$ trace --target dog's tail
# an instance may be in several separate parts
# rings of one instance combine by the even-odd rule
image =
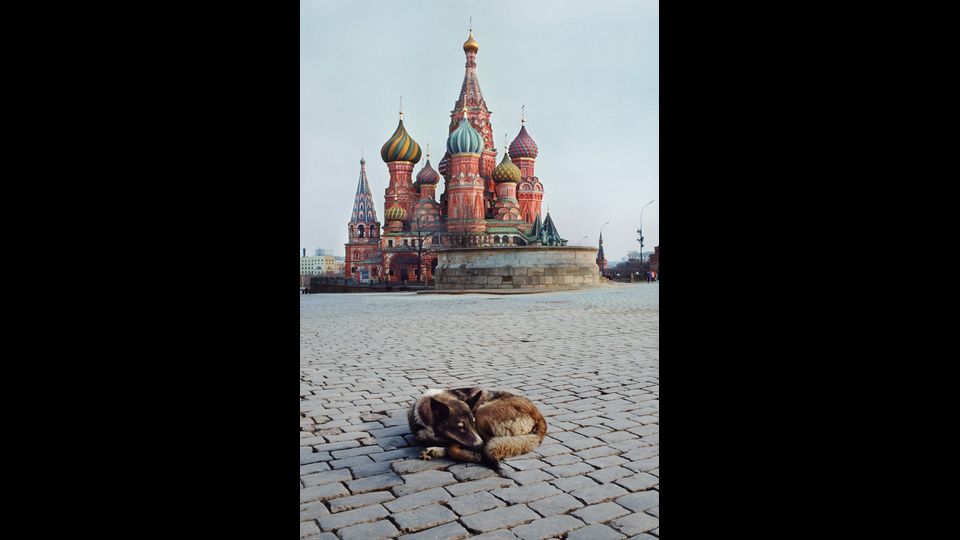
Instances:
[[[540,445],[547,432],[547,425],[542,415],[537,415],[533,429],[529,434],[512,436],[494,437],[487,441],[482,452],[482,462],[496,471],[500,471],[500,460],[521,455],[530,452]]]

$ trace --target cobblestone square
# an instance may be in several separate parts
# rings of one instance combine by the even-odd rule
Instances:
[[[411,539],[510,538],[659,538],[659,284],[614,284],[590,290],[502,296],[392,293],[300,295],[300,530],[302,539],[393,538]],[[426,389],[473,386],[514,391],[533,400],[548,421],[548,435],[534,452],[504,461],[501,476],[480,465],[457,463],[446,459],[418,460],[420,446],[407,429],[406,410]]]

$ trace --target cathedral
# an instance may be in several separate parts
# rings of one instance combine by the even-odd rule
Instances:
[[[566,245],[567,241],[560,237],[549,213],[541,220],[541,205],[545,189],[533,170],[539,149],[526,129],[522,114],[520,130],[497,165],[489,110],[481,92],[476,72],[476,57],[479,47],[471,30],[463,47],[466,57],[466,69],[459,97],[452,112],[445,153],[435,169],[430,162],[429,148],[423,165],[414,178],[414,167],[422,158],[421,148],[404,127],[401,107],[397,129],[381,148],[380,156],[390,172],[384,200],[386,226],[381,227],[367,178],[364,158],[360,159],[360,174],[348,231],[344,275],[362,282],[386,280],[397,281],[431,279],[436,266],[436,251],[447,247],[549,246]],[[437,188],[442,176],[444,192],[437,197]]]

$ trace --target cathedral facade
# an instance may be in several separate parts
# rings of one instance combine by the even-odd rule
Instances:
[[[361,171],[348,230],[344,274],[360,281],[397,281],[431,279],[436,266],[436,251],[445,247],[481,247],[543,245],[565,245],[548,213],[544,221],[540,218],[544,187],[534,170],[539,148],[525,128],[525,118],[521,115],[521,128],[497,165],[489,110],[481,92],[476,72],[476,56],[480,48],[471,31],[463,47],[466,57],[466,70],[459,97],[451,114],[445,153],[435,169],[431,166],[429,150],[422,168],[414,175],[414,169],[422,155],[421,148],[404,127],[402,110],[397,128],[381,149],[380,156],[389,171],[389,184],[384,193],[385,227],[379,222],[366,174],[365,160],[361,158]],[[437,197],[437,189],[442,177],[444,191]]]

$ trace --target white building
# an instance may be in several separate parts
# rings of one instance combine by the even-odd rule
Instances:
[[[300,275],[304,276],[334,274],[343,275],[344,264],[343,260],[337,261],[335,256],[331,255],[322,255],[318,256],[300,256]]]

